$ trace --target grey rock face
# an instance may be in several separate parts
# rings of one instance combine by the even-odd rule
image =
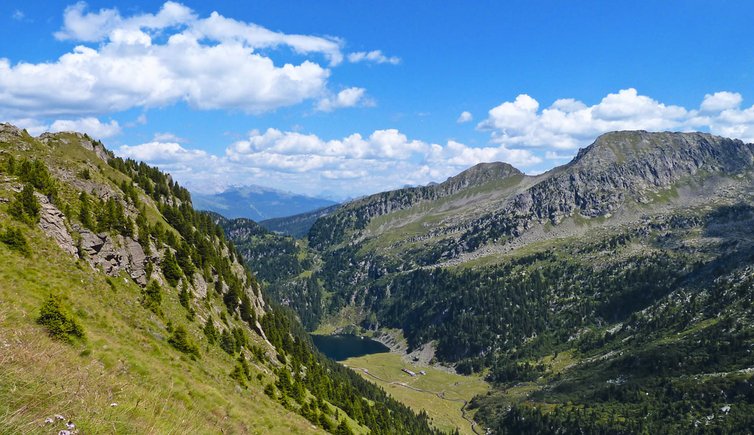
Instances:
[[[17,127],[11,124],[7,123],[0,123],[0,141],[5,142],[15,142],[19,138],[23,137],[23,131]]]
[[[651,133],[640,131],[609,133],[599,137],[592,145],[581,151],[572,162],[525,191],[511,198],[499,209],[472,222],[473,229],[465,233],[460,239],[468,242],[472,250],[487,240],[499,237],[518,237],[534,223],[550,222],[556,224],[575,214],[587,217],[603,217],[615,212],[631,199],[639,203],[647,202],[647,195],[668,187],[685,177],[693,176],[701,171],[731,175],[751,167],[754,162],[754,145],[702,133]]]
[[[200,273],[196,272],[193,277],[192,281],[192,285],[195,293],[197,297],[202,298],[206,298],[208,286],[204,278]]]
[[[35,194],[40,204],[40,219],[38,225],[41,230],[49,237],[53,239],[60,247],[64,251],[69,254],[77,257],[77,250],[73,239],[66,226],[64,214],[48,200],[46,196],[39,194]]]
[[[141,245],[131,238],[125,238],[121,236],[113,236],[103,233],[98,235],[87,229],[78,229],[81,236],[81,248],[85,255],[86,260],[95,268],[100,268],[105,273],[114,277],[124,270],[136,282],[141,285],[147,285],[146,266],[147,258]]]
[[[128,237],[125,241],[125,249],[128,256],[128,262],[126,268],[128,270],[131,277],[134,281],[143,286],[147,285],[148,278],[146,275],[146,264],[147,258],[141,245],[136,241]]]

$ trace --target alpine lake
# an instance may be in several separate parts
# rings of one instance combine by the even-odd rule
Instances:
[[[350,358],[373,354],[389,352],[389,348],[383,344],[370,338],[353,335],[344,334],[328,335],[319,335],[313,334],[311,337],[313,342],[320,352],[332,359],[338,361],[342,361]]]

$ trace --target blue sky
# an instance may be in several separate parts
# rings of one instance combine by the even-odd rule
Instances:
[[[256,184],[335,199],[341,199],[412,184],[440,181],[477,162],[504,160],[531,174],[562,164],[601,133],[614,129],[699,130],[754,141],[754,25],[754,2],[686,1],[565,2],[561,1],[464,2],[270,1],[167,2],[23,2],[10,0],[0,4],[0,119],[27,128],[33,135],[48,130],[81,130],[99,138],[118,154],[148,161],[172,173],[182,183],[197,191],[215,191],[230,185]]]

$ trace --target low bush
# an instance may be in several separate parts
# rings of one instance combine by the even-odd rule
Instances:
[[[0,241],[10,248],[23,254],[24,255],[29,256],[31,252],[27,240],[20,229],[9,227],[2,231],[0,231]]]
[[[40,309],[40,314],[36,321],[37,323],[46,327],[51,337],[66,342],[72,342],[76,339],[83,340],[85,336],[84,330],[72,315],[63,306],[59,297],[50,294]]]
[[[191,339],[187,330],[182,326],[176,326],[174,329],[168,341],[173,347],[182,352],[191,355],[193,359],[199,356],[199,348]]]
[[[151,280],[147,286],[142,290],[142,298],[141,302],[143,306],[153,312],[159,316],[162,316],[162,311],[161,306],[162,298],[161,289],[159,285],[155,280]]]

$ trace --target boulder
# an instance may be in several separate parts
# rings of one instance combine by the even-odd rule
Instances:
[[[87,229],[83,228],[78,230],[81,238],[81,247],[83,252],[86,253],[90,260],[98,255],[102,248],[105,242],[105,236],[101,236]]]

